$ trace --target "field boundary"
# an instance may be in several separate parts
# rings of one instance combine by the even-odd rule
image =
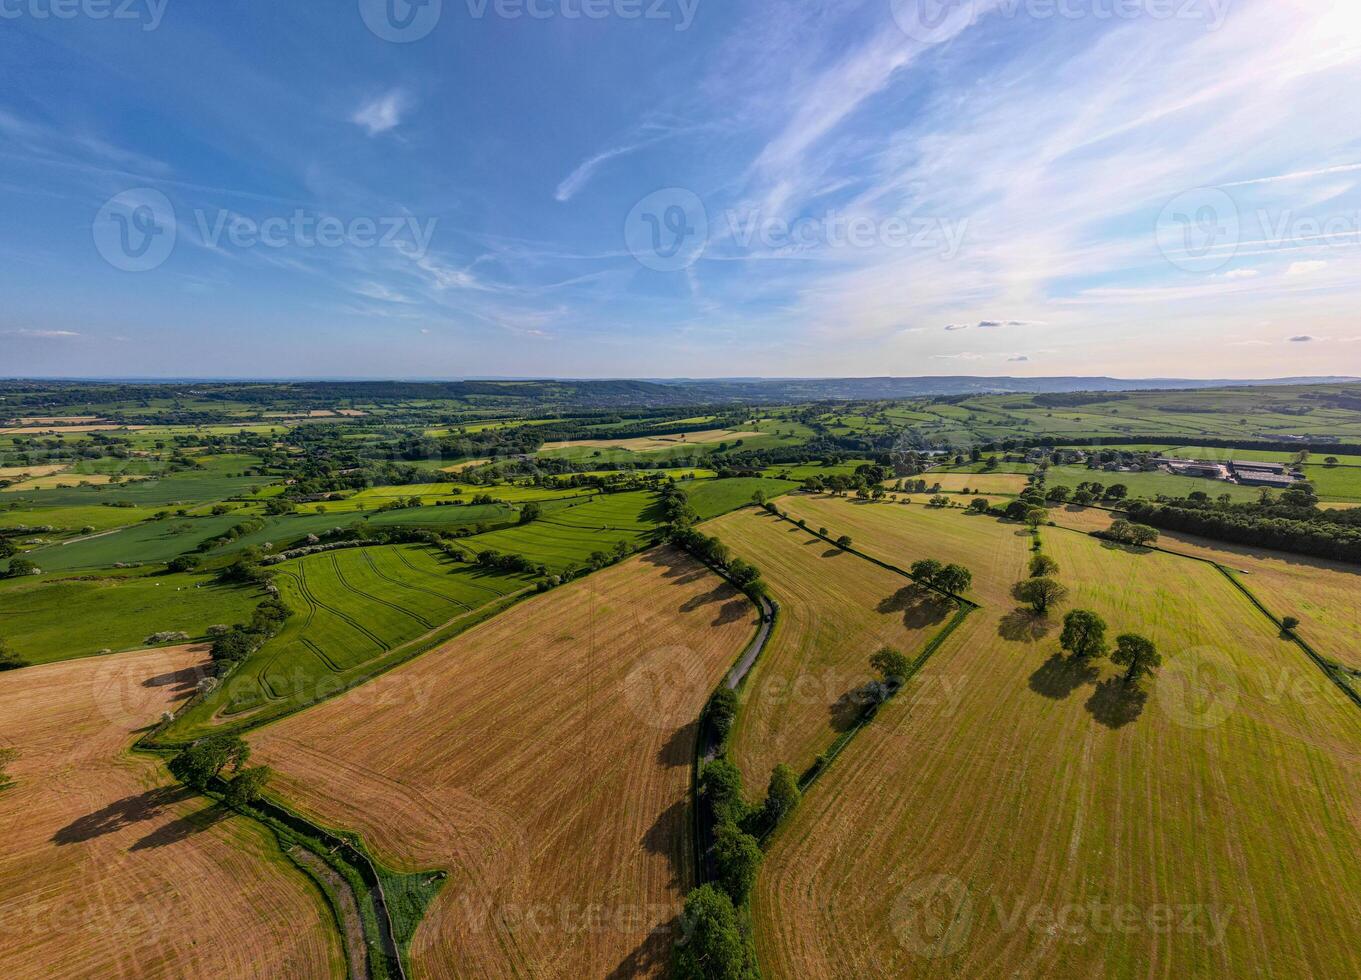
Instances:
[[[1361,695],[1338,674],[1346,672],[1344,668],[1322,656],[1295,630],[1286,630],[1282,621],[1242,582],[1236,577],[1231,569],[1212,559],[1173,550],[1156,545],[1138,546],[1141,550],[1160,553],[1175,557],[1199,562],[1213,567],[1291,642],[1303,650],[1308,657],[1353,704],[1361,709]],[[1096,531],[1086,532],[1053,524],[1058,529],[1080,534],[1123,547],[1128,547],[1105,536],[1104,532]]]

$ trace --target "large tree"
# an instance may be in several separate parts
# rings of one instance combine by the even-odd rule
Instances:
[[[1162,663],[1162,658],[1152,641],[1137,634],[1128,633],[1118,636],[1116,643],[1116,649],[1112,656],[1112,660],[1115,664],[1126,667],[1125,681],[1127,684],[1136,682],[1145,675],[1152,675]]]
[[[957,564],[951,564],[945,566],[938,574],[936,578],[936,586],[946,592],[956,595],[960,595],[968,590],[972,583],[972,573],[967,569]]]
[[[715,884],[706,884],[690,892],[686,899],[682,916],[684,925],[683,936],[677,944],[673,964],[673,975],[680,980],[749,980],[757,974],[750,968],[734,905],[726,892]]]
[[[1094,658],[1104,656],[1107,651],[1106,636],[1107,624],[1099,615],[1088,610],[1076,609],[1066,614],[1060,641],[1062,648],[1079,658]]]
[[[259,766],[240,770],[228,783],[226,798],[231,805],[238,806],[255,803],[260,799],[265,786],[272,774],[272,770],[267,766]]]
[[[724,822],[719,825],[715,835],[714,856],[720,882],[734,903],[739,906],[745,902],[755,881],[762,859],[762,851],[756,838],[740,829],[736,824]]]
[[[886,688],[895,692],[904,682],[911,672],[911,662],[904,654],[897,650],[889,647],[883,647],[872,656],[870,662],[872,667],[879,673]]]
[[[935,587],[938,576],[943,569],[942,563],[934,559],[922,559],[912,564],[909,571],[913,579],[924,586]]]
[[[798,806],[801,799],[797,778],[791,768],[784,763],[776,766],[772,773],[764,807],[764,813],[767,826],[773,829]]]
[[[183,782],[203,790],[229,765],[238,773],[249,759],[250,748],[240,737],[225,735],[213,735],[200,740],[176,755],[169,764],[170,772]]]
[[[1014,589],[1015,596],[1022,601],[1028,603],[1037,616],[1046,615],[1051,608],[1064,600],[1068,594],[1067,588],[1055,580],[1047,577],[1040,577],[1030,579],[1020,583]]]
[[[1052,557],[1042,554],[1036,554],[1031,559],[1029,565],[1030,576],[1035,578],[1044,577],[1051,577],[1059,573],[1059,565]]]

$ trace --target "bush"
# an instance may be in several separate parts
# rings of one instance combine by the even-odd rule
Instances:
[[[746,946],[738,922],[737,912],[729,895],[716,885],[708,884],[692,890],[684,903],[682,938],[676,943],[672,974],[678,980],[753,980],[760,975],[748,961]]]
[[[738,699],[736,693],[725,684],[712,697],[709,706],[709,717],[720,743],[726,742],[738,709]]]
[[[198,567],[200,560],[196,557],[188,554],[178,556],[171,560],[167,565],[167,571],[171,573],[182,573],[190,571]]]

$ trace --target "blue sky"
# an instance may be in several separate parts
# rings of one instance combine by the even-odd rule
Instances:
[[[1352,0],[956,0],[940,9],[937,0],[474,0],[190,3],[180,0],[0,1],[0,375],[131,376],[729,376],[981,374],[1236,377],[1361,373],[1361,110],[1361,7]]]

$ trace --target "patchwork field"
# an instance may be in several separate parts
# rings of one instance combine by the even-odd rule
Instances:
[[[632,452],[642,453],[685,446],[702,446],[758,438],[766,434],[759,431],[738,431],[723,429],[714,429],[671,435],[650,436],[622,439],[596,439],[549,443],[543,445],[541,452],[548,454],[555,454],[565,450],[594,449],[620,449]]]
[[[773,976],[1067,976],[1354,975],[1361,967],[1361,951],[1337,940],[1361,915],[1361,871],[1349,857],[1361,843],[1361,713],[1219,573],[1207,564],[1158,553],[1132,554],[1085,536],[1051,529],[1043,539],[1073,594],[1065,606],[1096,609],[1116,631],[1137,630],[1157,642],[1166,662],[1142,701],[1115,682],[1107,660],[1088,670],[1057,657],[1057,618],[1046,625],[1017,610],[1008,588],[1023,575],[1030,539],[1008,524],[958,513],[813,500],[799,505],[858,537],[857,546],[900,562],[912,555],[945,552],[973,568],[984,605],[942,647],[929,666],[954,697],[899,697],[838,759],[777,838],[758,881],[754,915],[763,968]],[[964,555],[985,549],[995,560],[970,562]]]
[[[700,520],[706,520],[727,513],[752,502],[754,495],[759,492],[768,500],[785,494],[798,487],[797,483],[783,480],[754,478],[738,478],[734,479],[699,481],[682,484],[691,506],[698,515]]]
[[[258,757],[274,767],[289,799],[324,823],[357,828],[386,864],[408,868],[445,867],[451,875],[412,943],[416,975],[509,977],[658,976],[666,969],[682,896],[690,883],[691,821],[687,804],[696,719],[708,695],[754,633],[756,613],[746,600],[692,561],[666,550],[657,550],[517,606],[447,645],[336,700],[279,722],[251,736]]]
[[[16,784],[0,792],[0,881],[0,970],[7,978],[94,977],[340,977],[346,970],[331,913],[319,891],[282,855],[269,832],[177,787],[158,760],[127,754],[134,732],[191,692],[204,652],[178,649],[32,668],[0,676],[0,745],[17,748],[18,758],[8,769]]]
[[[1158,543],[1161,548],[1214,561],[1231,570],[1277,617],[1292,615],[1301,620],[1298,633],[1322,655],[1353,670],[1361,670],[1361,569],[1354,565],[1269,550],[1237,545],[1164,530]],[[1097,510],[1067,508],[1053,511],[1057,524],[1088,532],[1108,528],[1113,515]]]
[[[1256,501],[1261,494],[1258,488],[1228,483],[1223,481],[1159,472],[1122,473],[1091,470],[1084,466],[1055,466],[1048,469],[1047,486],[1065,486],[1076,488],[1080,483],[1097,482],[1107,487],[1117,484],[1126,485],[1130,498],[1141,497],[1153,498],[1158,496],[1183,497],[1199,490],[1215,498],[1227,493],[1234,501]]]
[[[556,572],[579,568],[587,563],[592,554],[598,552],[608,553],[621,543],[633,552],[648,543],[659,519],[657,496],[649,492],[633,492],[608,495],[587,499],[582,503],[553,511],[532,524],[478,535],[464,540],[462,546],[473,554],[486,550],[521,555]]]
[[[966,489],[982,494],[999,494],[1016,495],[1021,493],[1029,483],[1026,475],[1001,473],[981,474],[941,472],[930,471],[918,478],[927,480],[928,487],[939,485],[940,489],[947,492],[961,492]]]
[[[531,585],[526,576],[496,574],[451,561],[423,546],[391,546],[331,551],[274,566],[281,598],[295,612],[280,633],[243,664],[215,694],[185,713],[175,730],[176,737],[190,737],[215,716],[234,723],[263,708],[278,714],[364,679],[382,666],[390,653]]]
[[[863,706],[856,693],[874,677],[868,659],[885,644],[911,656],[919,653],[954,612],[952,605],[917,587],[910,580],[836,548],[788,522],[751,508],[706,525],[705,531],[718,537],[737,555],[759,567],[781,612],[767,645],[742,691],[742,708],[731,739],[731,754],[752,793],[763,789],[775,765],[785,763],[801,774],[842,733],[854,725]]]
[[[210,626],[245,621],[262,596],[257,589],[220,585],[209,576],[173,575],[151,578],[114,575],[63,580],[23,579],[0,584],[0,632],[26,661],[37,663],[92,656],[104,650],[121,651],[143,646],[146,638],[157,632],[183,632],[196,639],[203,637]]]

